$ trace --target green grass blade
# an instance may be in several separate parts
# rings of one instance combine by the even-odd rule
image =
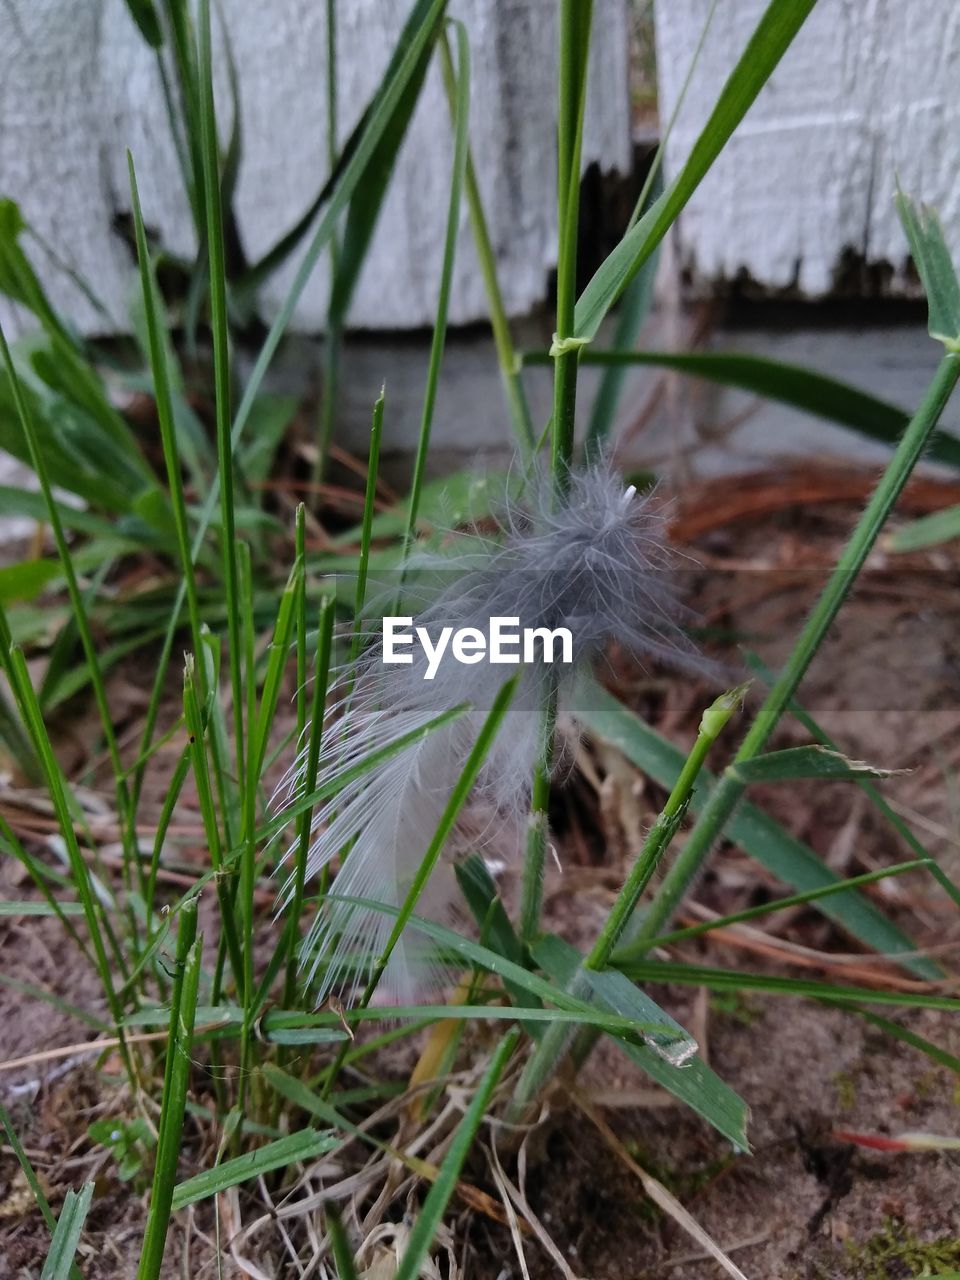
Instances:
[[[734,777],[746,785],[807,779],[832,780],[856,780],[863,777],[876,779],[889,777],[898,771],[876,768],[863,762],[849,759],[836,750],[819,745],[807,745],[769,752],[737,762],[729,767]]]
[[[159,49],[163,44],[163,34],[158,15],[153,0],[125,0],[126,7],[145,41],[152,49]]]
[[[230,886],[225,878],[226,862],[222,849],[221,834],[210,778],[206,745],[207,735],[201,708],[196,676],[196,664],[190,654],[186,656],[183,686],[184,714],[189,736],[189,747],[201,817],[220,906],[222,941],[229,956],[234,977],[239,989],[243,990],[245,962],[236,927],[234,904]]]
[[[535,433],[523,386],[519,361],[515,350],[497,273],[496,258],[471,153],[468,146],[464,176],[465,194],[477,258],[487,297],[490,322],[508,409],[521,454],[528,461],[535,449]],[[455,124],[458,98],[458,89],[448,37],[444,29],[439,40],[440,63],[450,111]]]
[[[475,1137],[486,1116],[491,1099],[517,1043],[519,1033],[515,1030],[507,1033],[496,1049],[481,1082],[468,1107],[443,1160],[437,1177],[430,1188],[422,1209],[410,1233],[406,1249],[396,1272],[395,1280],[416,1280],[457,1183]]]
[[[407,87],[417,70],[422,49],[435,38],[436,24],[445,6],[445,0],[417,0],[409,22],[411,38],[393,72],[383,82],[355,147],[346,164],[264,343],[250,376],[234,420],[233,431],[235,441],[242,431],[263,378],[315,265],[335,231],[339,217],[348,204],[376,154],[380,142],[402,100]]]
[[[84,909],[85,920],[97,971],[115,1024],[119,1027],[122,1020],[122,1011],[113,981],[114,961],[122,977],[126,977],[126,960],[118,944],[108,916],[94,889],[90,871],[79,847],[72,809],[61,769],[56,759],[22,653],[15,648],[11,655],[10,669],[13,677],[13,691],[44,772],[47,792],[59,824],[75,889]],[[129,1054],[120,1032],[121,1054],[132,1080],[133,1072]],[[106,953],[110,945],[113,963]]]
[[[172,1200],[172,1210],[176,1211],[215,1195],[231,1187],[296,1163],[306,1162],[329,1151],[338,1141],[335,1135],[307,1128],[227,1160],[184,1181],[176,1186]]]
[[[927,298],[929,313],[929,330],[931,337],[943,343],[947,351],[960,351],[960,285],[936,210],[920,205],[898,187],[895,202]]]
[[[304,792],[309,795],[315,792],[323,730],[324,714],[330,674],[334,612],[334,602],[328,597],[322,601],[319,615],[310,726],[304,780]],[[299,818],[295,858],[293,891],[288,911],[286,931],[287,964],[284,988],[284,1003],[287,1007],[293,1003],[296,987],[296,974],[300,942],[300,920],[303,904],[307,862],[310,848],[313,813],[313,805],[304,808]]]
[[[593,339],[602,320],[678,216],[759,93],[814,6],[815,0],[772,0],[721,93],[681,172],[661,197],[622,240],[597,271],[577,302],[575,331],[576,337]]]
[[[241,671],[240,606],[236,540],[233,443],[231,437],[231,399],[230,350],[226,296],[226,270],[218,141],[213,86],[210,11],[209,0],[200,0],[197,60],[199,71],[199,98],[203,175],[214,365],[216,428],[220,493],[220,538],[227,611],[227,629],[229,641],[229,662],[238,776],[242,777],[245,758],[244,740],[243,688]]]
[[[380,394],[374,405],[368,460],[357,572],[356,590],[354,602],[354,629],[349,660],[354,663],[358,657],[363,639],[363,614],[365,605],[376,494],[385,404],[385,387],[381,387]]]
[[[735,352],[671,353],[667,352],[594,350],[587,347],[581,354],[581,363],[613,370],[636,366],[662,367],[761,396],[856,431],[867,438],[892,446],[896,446],[911,416],[903,409],[845,382],[791,363]],[[929,456],[954,466],[960,466],[960,441],[946,432],[935,432],[930,440]],[[544,365],[551,361],[547,351],[524,353],[523,364]]]
[[[77,915],[82,916],[84,912],[83,904],[79,901],[39,902],[35,900],[5,900],[0,902],[0,918],[32,917]]]
[[[80,638],[90,677],[103,734],[114,777],[116,798],[121,829],[125,879],[129,888],[131,881],[131,866],[137,859],[130,799],[96,648],[69,546],[61,523],[46,464],[3,330],[0,325],[0,355],[7,372],[21,426],[29,447],[31,463],[40,485],[66,583],[73,616]]]
[[[631,349],[638,339],[653,304],[655,279],[659,262],[659,249],[655,249],[642,265],[622,295],[613,339],[617,354],[632,354]],[[588,461],[601,458],[615,423],[617,409],[629,365],[624,363],[610,363],[605,369],[593,404],[584,442],[584,456]],[[581,354],[581,363],[587,353],[586,349]]]
[[[94,1181],[84,1184],[79,1192],[68,1190],[46,1259],[39,1280],[69,1280],[75,1270],[74,1260],[78,1243],[94,1192]]]
[[[932,860],[926,858],[918,858],[838,881],[834,884],[784,897],[733,913],[659,935],[652,944],[659,947],[670,945],[740,923],[759,918],[796,906],[803,906],[851,889],[858,889],[910,871],[929,868]],[[628,942],[613,953],[613,963],[642,956],[652,945],[645,943],[635,948]]]
[[[40,1182],[24,1149],[5,1106],[0,1100],[0,1125],[17,1160],[26,1182],[32,1193],[46,1224],[52,1235],[56,1235],[58,1224]],[[79,1270],[72,1261],[65,1274],[72,1280],[83,1280]]]
[[[643,960],[626,963],[619,970],[634,981],[643,983],[660,982],[674,982],[684,985],[701,985],[716,991],[757,991],[769,995],[826,1000],[840,1004],[874,1004],[893,1007],[934,1009],[955,1013],[960,1012],[960,1000],[946,996],[849,986],[705,966],[700,966],[664,961]]]
[[[458,61],[454,115],[455,134],[453,162],[439,290],[415,460],[408,502],[408,519],[404,545],[408,550],[413,540],[429,450],[437,390],[446,336],[448,314],[469,142],[470,52],[466,29],[460,21],[452,23],[456,32]]]
[[[892,1038],[916,1049],[938,1064],[960,1076],[960,1058],[900,1024],[865,1009],[853,1007],[853,1011],[863,1020],[876,1027]]]
[[[892,533],[886,541],[886,547],[891,551],[898,553],[917,551],[942,544],[960,537],[960,506],[955,506],[928,515],[910,523]]]
[[[426,39],[418,40],[418,51],[401,94],[397,97],[385,127],[372,151],[363,178],[351,196],[338,256],[337,271],[331,291],[330,316],[335,328],[340,328],[345,320],[404,138],[421,92],[444,10],[422,2],[415,5],[397,41],[383,79],[380,91],[397,76],[405,55],[416,37],[426,35]],[[426,32],[421,24],[431,23]],[[377,98],[371,106],[376,109]]]
[[[172,510],[194,649],[197,654],[201,651],[201,623],[176,428],[174,419],[172,390],[167,359],[168,344],[164,330],[162,305],[148,249],[132,155],[127,152],[133,214],[154,395]]]
[[[585,682],[576,692],[573,710],[581,726],[616,746],[625,757],[663,786],[673,786],[685,761],[685,755],[593,681]],[[808,846],[790,835],[777,822],[751,803],[742,801],[728,827],[729,837],[782,881],[802,891],[836,884],[837,878]],[[910,956],[914,944],[867,900],[853,892],[816,902],[817,908],[873,949],[886,954],[897,954],[903,965],[925,978],[938,977],[937,967],[923,957]],[[691,808],[694,813],[702,813],[718,783],[708,770],[700,772],[701,785],[692,797]]]
[[[195,903],[181,909],[175,962],[176,968],[170,1011],[169,1032],[156,1157],[150,1202],[137,1280],[159,1280],[163,1263],[165,1244],[173,1202],[191,1063],[191,1050],[197,1003],[202,941],[196,937],[197,915]]]
[[[746,1103],[698,1056],[689,1057],[678,1065],[648,1043],[637,1043],[635,1039],[616,1038],[616,1043],[644,1072],[703,1118],[740,1150],[748,1149]],[[549,934],[536,947],[536,958],[551,979],[570,989],[582,971],[584,957],[566,942]],[[623,989],[597,985],[590,995],[602,1008],[623,1014]],[[611,974],[594,974],[594,979],[610,978]],[[643,995],[628,983],[630,990],[639,998]]]
[[[358,1280],[358,1275],[345,1229],[338,1208],[332,1203],[327,1203],[324,1211],[338,1280]]]

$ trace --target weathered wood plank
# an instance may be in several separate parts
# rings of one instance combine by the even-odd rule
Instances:
[[[820,0],[790,50],[680,219],[682,256],[702,281],[730,280],[742,271],[771,290],[794,286],[809,297],[829,293],[849,258],[890,265],[889,281],[881,269],[880,283],[892,292],[915,291],[903,270],[908,251],[891,202],[898,171],[903,187],[939,208],[950,242],[960,250],[960,189],[957,139],[960,134],[960,7],[952,0]],[[668,147],[668,170],[676,173],[765,7],[768,0],[722,0],[712,24],[694,82]],[[667,119],[675,105],[711,0],[655,0],[661,118]]]
[[[70,266],[94,284],[110,316],[105,323],[64,275],[37,257],[56,303],[86,332],[125,328],[133,274],[128,250],[111,228],[114,216],[129,210],[125,150],[129,145],[137,163],[145,217],[171,251],[189,253],[193,240],[152,53],[143,45],[121,0],[4,0],[0,10],[0,191],[20,202],[28,219]],[[555,254],[555,108],[556,6],[552,0],[456,0],[450,8],[469,28],[473,60],[471,136],[509,312],[523,315],[544,297]],[[312,201],[326,175],[325,5],[316,0],[224,0],[223,9],[241,79],[244,153],[237,203],[242,240],[252,258],[270,247]],[[430,325],[435,311],[451,160],[450,125],[438,69],[433,66],[410,131],[353,305],[349,323],[356,329],[406,329]],[[584,160],[625,171],[630,161],[625,0],[598,0]],[[340,126],[344,138],[355,123],[385,67],[410,4],[380,0],[343,0],[338,4]],[[455,324],[480,319],[487,310],[465,213],[449,318]],[[309,283],[296,319],[302,329],[322,328],[329,285],[324,262]],[[292,276],[292,266],[273,279],[263,295],[266,312],[276,306]],[[229,93],[221,55],[218,68],[219,99],[228,115]]]

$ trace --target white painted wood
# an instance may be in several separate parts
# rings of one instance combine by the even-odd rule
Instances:
[[[115,213],[129,210],[125,148],[135,154],[145,219],[173,252],[188,253],[193,241],[152,52],[144,45],[120,0],[4,0],[0,4],[0,193],[18,200],[27,219],[69,265],[93,284],[111,317],[105,323],[63,274],[33,254],[56,303],[85,332],[125,328],[134,275],[128,250],[110,228]],[[543,298],[555,256],[555,112],[556,6],[553,0],[456,0],[450,8],[468,27],[473,61],[471,135],[508,310],[522,315]],[[251,259],[267,250],[309,205],[325,178],[325,5],[318,0],[222,0],[241,83],[244,156],[237,199],[241,236]],[[432,65],[355,298],[349,324],[355,329],[404,329],[430,325],[435,311],[452,151],[450,121],[437,67]],[[630,161],[625,0],[597,0],[584,160],[625,171]],[[411,0],[339,0],[338,90],[343,138],[356,122],[386,65]],[[454,324],[477,320],[486,313],[485,299],[464,213],[450,313]],[[325,261],[309,282],[296,318],[299,328],[318,331],[323,325],[329,288]],[[271,281],[263,296],[264,312],[275,310],[293,274],[295,263]],[[229,96],[222,55],[217,68],[221,112],[229,115]]]
[[[811,297],[829,292],[842,255],[849,250],[873,263],[889,262],[895,270],[891,291],[911,290],[903,272],[907,251],[892,202],[897,171],[904,188],[938,208],[953,248],[960,248],[960,6],[953,0],[820,0],[782,62],[680,219],[681,253],[702,281],[730,279],[743,270],[765,287],[795,286]],[[767,0],[720,0],[691,90],[668,147],[667,171],[676,174],[767,4]],[[710,6],[710,0],[655,0],[661,120],[669,119]]]

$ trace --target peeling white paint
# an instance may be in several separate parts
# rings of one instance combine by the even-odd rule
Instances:
[[[111,318],[105,323],[64,274],[35,258],[55,302],[85,332],[128,328],[127,311],[134,280],[129,251],[110,228],[115,213],[129,210],[125,148],[135,154],[145,219],[173,252],[189,253],[194,242],[152,52],[146,48],[120,0],[1,0],[0,16],[0,194],[16,198],[28,219],[74,270],[94,285]],[[472,52],[471,139],[509,313],[524,314],[544,297],[555,254],[555,124],[556,6],[552,0],[456,0],[450,10],[467,24]],[[316,0],[222,0],[241,83],[244,151],[237,201],[241,237],[251,259],[265,252],[307,208],[326,178],[325,5]],[[349,318],[353,329],[403,329],[430,325],[435,312],[452,155],[451,128],[438,68],[433,66],[402,153]],[[625,0],[597,0],[584,159],[624,171],[630,163]],[[380,78],[409,7],[409,0],[340,0],[338,84],[342,139],[350,132]],[[464,211],[450,314],[453,324],[477,320],[486,314],[485,297]],[[325,260],[310,279],[295,320],[301,329],[322,329],[329,285]],[[293,276],[295,262],[271,281],[264,294],[264,311],[275,310]],[[222,55],[217,66],[218,100],[229,116],[229,91]],[[11,324],[10,309],[0,302],[0,319]]]
[[[892,204],[897,172],[904,189],[938,208],[952,247],[960,249],[960,7],[954,0],[820,0],[778,68],[680,218],[681,253],[702,280],[730,279],[745,270],[758,283],[775,289],[793,285],[812,297],[830,292],[837,266],[845,252],[895,267],[891,291],[904,291],[907,247]],[[668,173],[678,173],[723,85],[767,6],[767,0],[721,0],[686,102],[668,146]],[[710,0],[655,0],[661,119],[670,118],[710,6]]]

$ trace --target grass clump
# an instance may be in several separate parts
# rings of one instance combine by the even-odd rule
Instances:
[[[152,1177],[137,1280],[155,1280],[170,1259],[171,1222],[187,1207],[200,1215],[220,1265],[238,1239],[294,1273],[367,1264],[384,1234],[400,1240],[395,1275],[414,1280],[460,1203],[557,1253],[522,1190],[528,1129],[550,1089],[571,1086],[599,1037],[609,1037],[638,1068],[741,1152],[748,1147],[746,1104],[698,1053],[696,1041],[641,988],[655,981],[810,998],[836,1004],[960,1009],[955,998],[915,987],[942,974],[861,892],[883,875],[923,869],[957,902],[957,891],[914,836],[911,862],[843,881],[744,795],[752,786],[810,778],[868,787],[879,774],[816,742],[779,752],[769,745],[926,447],[960,375],[954,337],[918,410],[904,423],[860,392],[783,369],[775,393],[809,408],[833,396],[838,421],[906,428],[822,595],[727,769],[712,777],[706,757],[742,719],[743,686],[708,700],[692,750],[681,753],[588,677],[573,698],[579,722],[662,785],[667,796],[597,934],[582,952],[546,929],[541,903],[560,696],[549,681],[541,692],[519,906],[513,919],[475,850],[456,869],[476,930],[470,936],[419,915],[421,897],[503,726],[516,686],[508,681],[477,721],[460,768],[395,902],[358,902],[383,918],[382,945],[356,959],[358,999],[315,1005],[302,965],[302,941],[336,902],[337,880],[306,878],[314,811],[333,813],[405,748],[440,733],[471,709],[456,705],[359,754],[333,778],[320,767],[339,722],[324,724],[337,657],[358,657],[373,557],[395,570],[402,590],[429,503],[425,476],[459,224],[466,205],[487,287],[506,402],[524,458],[537,452],[469,150],[469,32],[446,19],[444,0],[415,0],[381,83],[311,211],[262,263],[246,266],[230,252],[236,149],[218,144],[209,0],[201,0],[196,32],[185,6],[130,5],[153,48],[170,41],[183,110],[174,120],[200,248],[190,274],[193,317],[214,353],[209,420],[192,413],[130,163],[148,385],[155,403],[162,465],[157,466],[110,399],[102,359],[53,312],[21,249],[22,222],[5,206],[6,291],[38,319],[38,346],[3,349],[2,442],[33,462],[58,556],[26,564],[8,611],[0,609],[0,663],[11,693],[0,724],[47,795],[67,860],[58,865],[3,821],[0,846],[22,864],[38,895],[21,913],[49,912],[100,979],[106,1012],[93,1052],[117,1052],[123,1076],[114,1126],[95,1129],[127,1178]],[[335,265],[331,331],[341,332],[351,289],[430,61],[437,55],[450,100],[455,143],[437,312],[412,490],[396,511],[377,512],[377,462],[389,404],[380,392],[360,520],[342,540],[308,538],[311,514],[302,505],[286,524],[254,496],[287,424],[261,386],[311,270],[325,252]],[[607,312],[622,298],[633,334],[651,297],[641,272],[801,27],[813,0],[773,0],[724,88],[685,167],[638,215],[579,298],[576,293],[580,162],[593,6],[565,0],[559,5],[557,306],[552,420],[543,427],[551,515],[567,511],[584,463],[575,435],[580,360],[610,361],[590,431],[590,465],[608,442],[623,364],[637,353],[591,350]],[[789,906],[816,906],[867,948],[887,953],[911,979],[887,988],[726,972],[662,959],[678,905],[726,833],[797,892],[734,920]],[[50,730],[54,707],[90,684],[112,783],[120,872],[111,872],[79,789],[60,764]],[[378,1006],[379,980],[414,934],[461,977],[452,998]],[[158,669],[132,760],[121,751],[104,671],[150,643]],[[303,259],[243,387],[232,354],[258,282],[302,241]],[[147,553],[164,568],[163,589],[115,607],[108,588],[118,564]],[[296,741],[302,748],[301,786],[282,815],[272,809],[264,779]],[[62,1271],[81,1233],[90,1193],[71,1198],[61,1227],[38,1195]],[[733,1275],[739,1273],[657,1178],[644,1174],[643,1189]],[[906,222],[943,295],[944,251],[935,225],[904,205]],[[202,860],[169,862],[173,827],[189,796]],[[273,921],[280,836],[294,827],[287,917]],[[175,749],[161,801],[145,822],[145,784],[164,743]],[[770,389],[771,367],[735,360],[704,375]],[[83,414],[79,466],[60,436],[54,406],[65,399]],[[183,645],[181,705],[167,716],[168,670]],[[407,1053],[402,1082],[380,1079],[378,1054]],[[47,647],[51,669],[36,688],[26,659]],[[3,1123],[26,1178],[30,1164],[3,1111]],[[61,486],[85,500],[82,518],[57,496]],[[293,723],[281,721],[282,691],[293,687]],[[325,402],[321,455],[334,411]],[[336,851],[349,868],[354,838]]]

